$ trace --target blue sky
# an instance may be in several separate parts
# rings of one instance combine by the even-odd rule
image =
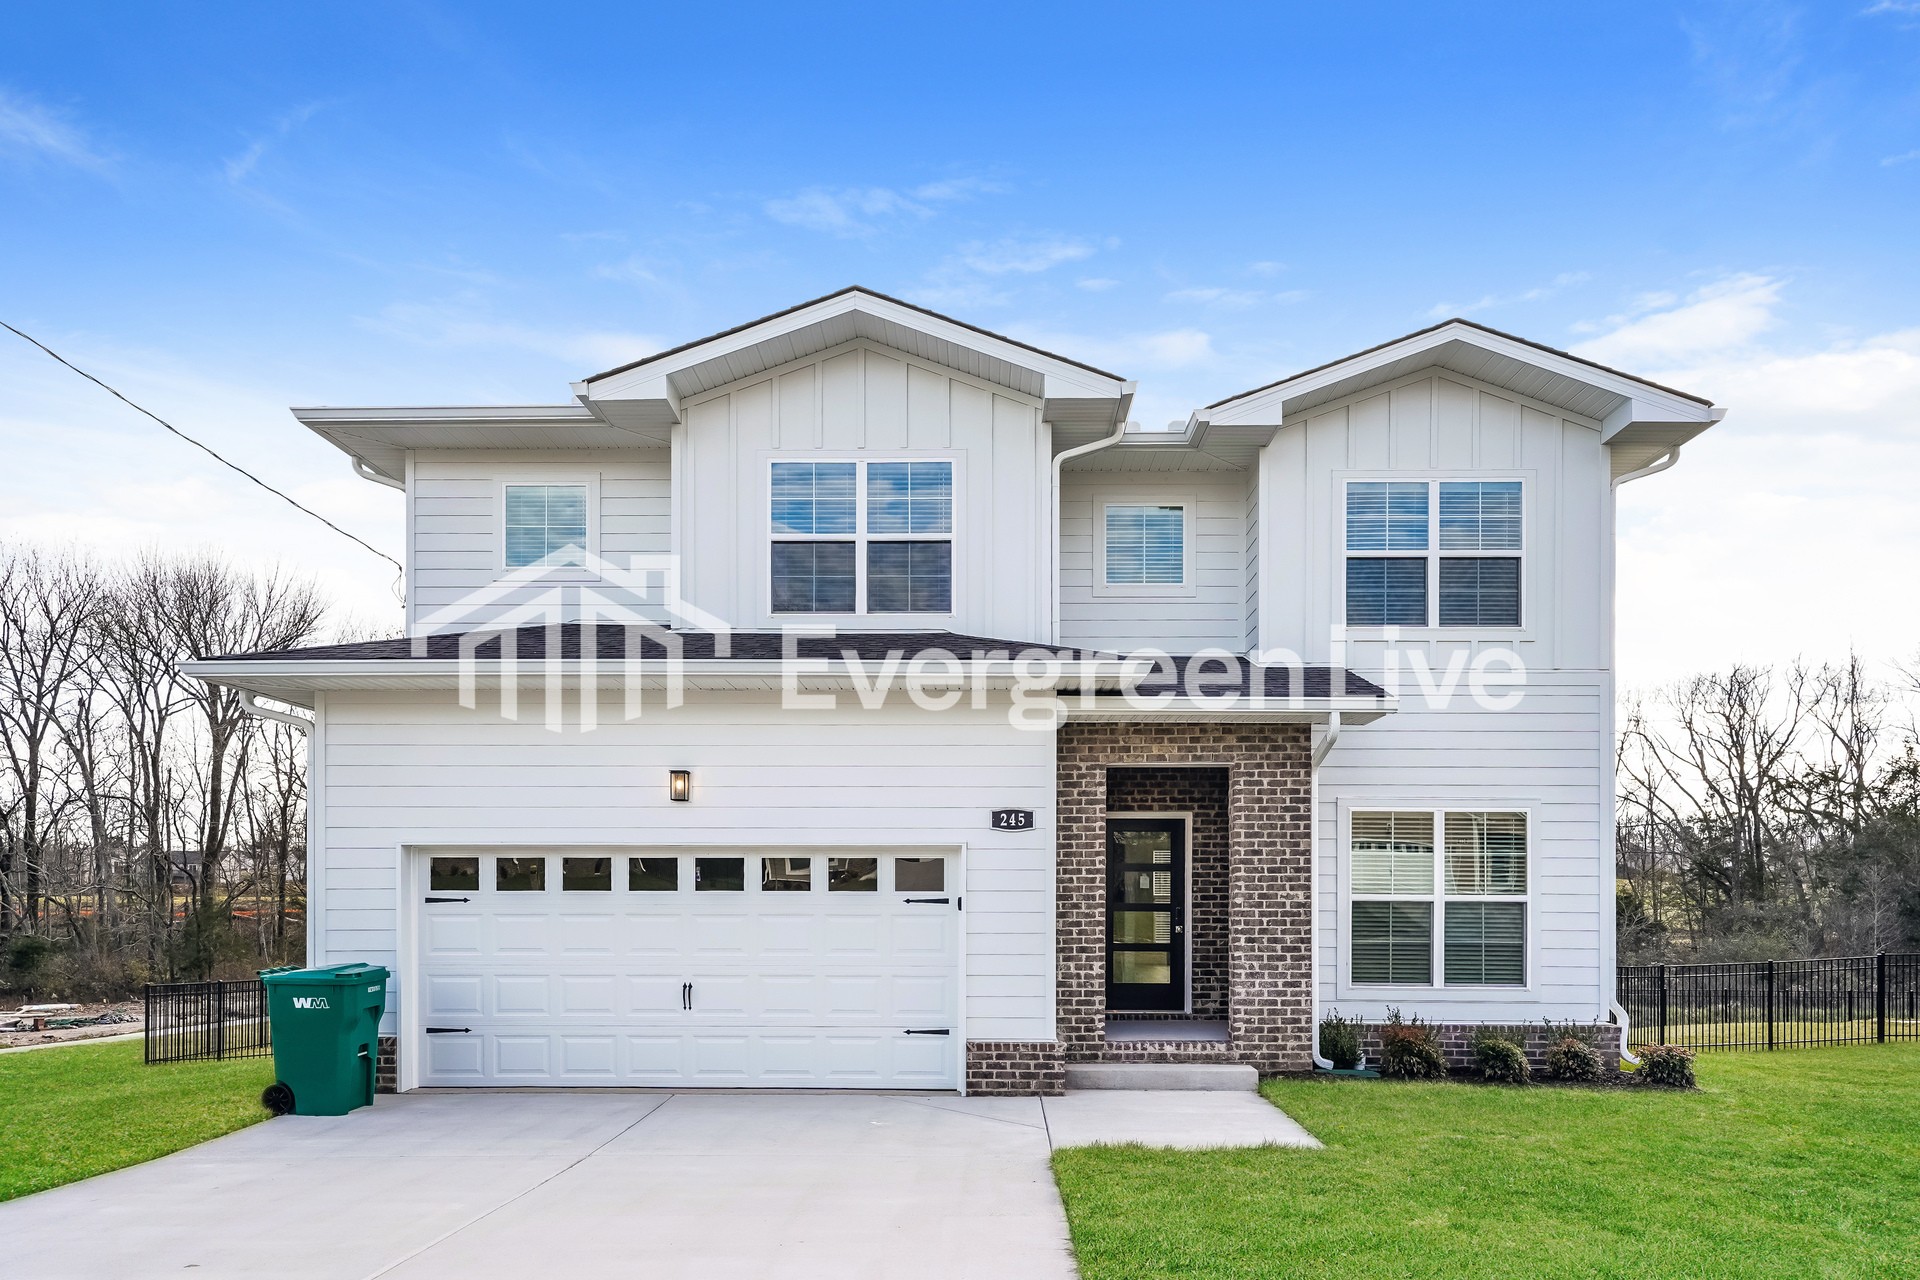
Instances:
[[[1731,414],[1673,473],[1622,491],[1622,677],[1643,683],[1737,657],[1912,656],[1920,640],[1912,567],[1920,551],[1920,144],[1920,0],[1790,5],[1728,4],[714,6],[258,5],[9,7],[0,18],[0,317],[29,330],[382,547],[399,545],[398,495],[360,482],[284,414],[287,404],[555,402],[571,379],[857,281],[1138,378],[1140,419],[1162,423],[1198,405],[1458,313],[1715,396]],[[213,546],[315,573],[370,626],[394,617],[381,564],[230,477],[18,343],[0,350],[0,532],[103,549]]]

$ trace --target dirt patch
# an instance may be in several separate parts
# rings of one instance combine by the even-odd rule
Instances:
[[[54,1012],[21,1013],[18,1006],[0,1008],[0,1049],[121,1035],[142,1030],[144,1009],[139,1001],[80,1004],[71,1009]]]

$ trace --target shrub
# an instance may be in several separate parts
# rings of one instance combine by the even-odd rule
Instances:
[[[1696,1086],[1694,1067],[1695,1054],[1692,1049],[1671,1045],[1656,1045],[1640,1050],[1641,1066],[1636,1078],[1651,1086],[1674,1088],[1692,1088]]]
[[[1561,1081],[1588,1082],[1600,1080],[1605,1074],[1605,1064],[1598,1050],[1584,1040],[1574,1036],[1567,1036],[1552,1044],[1546,1052],[1546,1065],[1553,1077]]]
[[[1417,1015],[1410,1019],[1403,1019],[1398,1008],[1390,1008],[1388,1021],[1377,1028],[1381,1049],[1380,1073],[1383,1077],[1416,1080],[1446,1078],[1447,1065],[1434,1030]]]
[[[1598,1024],[1587,1024],[1570,1021],[1556,1023],[1550,1019],[1542,1019],[1548,1043],[1555,1044],[1568,1039],[1576,1040],[1598,1051],[1601,1033]]]
[[[1525,1084],[1531,1081],[1531,1066],[1521,1045],[1513,1034],[1504,1028],[1482,1027],[1476,1031],[1473,1044],[1473,1053],[1485,1079],[1492,1083]]]
[[[1330,1009],[1320,1023],[1320,1053],[1338,1069],[1347,1070],[1357,1068],[1362,1060],[1361,1043],[1361,1025],[1358,1020],[1345,1018],[1334,1009]]]

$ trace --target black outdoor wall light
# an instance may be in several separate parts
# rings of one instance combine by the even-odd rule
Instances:
[[[683,769],[672,769],[669,775],[670,780],[669,791],[671,800],[684,802],[690,800],[691,780],[691,771]]]

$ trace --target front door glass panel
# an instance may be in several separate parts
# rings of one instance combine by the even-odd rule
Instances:
[[[1110,1011],[1177,1011],[1185,1008],[1186,830],[1184,820],[1173,818],[1115,818],[1108,821],[1107,1001]]]

